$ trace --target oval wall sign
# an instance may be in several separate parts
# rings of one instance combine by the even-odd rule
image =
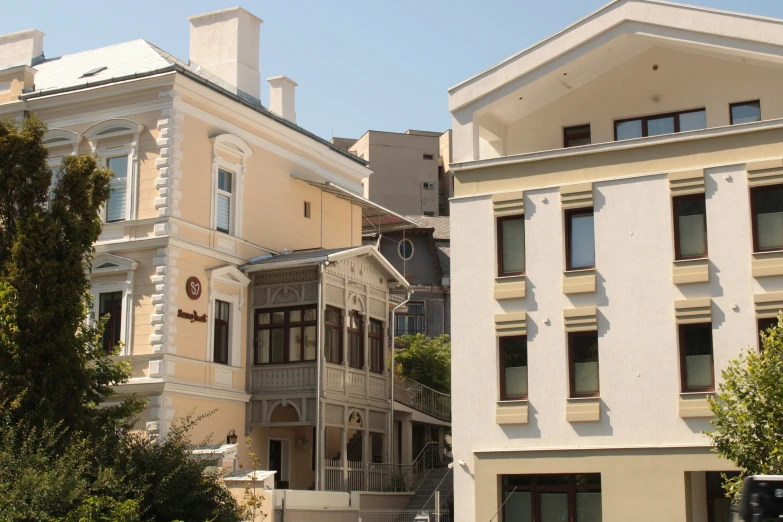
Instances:
[[[188,297],[193,300],[197,300],[201,296],[202,290],[201,281],[196,277],[194,276],[187,279],[186,284],[186,292]]]

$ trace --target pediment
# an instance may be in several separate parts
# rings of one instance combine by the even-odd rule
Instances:
[[[225,266],[210,270],[210,276],[213,281],[217,281],[228,285],[243,288],[247,287],[251,280],[243,274],[236,266]]]
[[[110,254],[101,254],[92,259],[92,274],[120,272],[134,270],[138,267],[138,262],[130,259]]]

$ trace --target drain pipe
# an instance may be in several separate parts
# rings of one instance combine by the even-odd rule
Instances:
[[[391,313],[392,333],[391,346],[391,365],[390,369],[391,387],[391,410],[390,419],[389,442],[389,446],[390,464],[394,465],[394,391],[395,367],[394,363],[395,359],[395,349],[394,344],[396,337],[396,319],[395,314],[397,309],[407,304],[411,298],[412,292],[408,290],[404,301],[395,307],[393,309]]]
[[[315,436],[313,441],[316,460],[315,491],[321,490],[322,448],[324,442],[321,430],[321,380],[323,352],[323,330],[324,326],[323,295],[322,287],[323,285],[323,271],[325,264],[330,263],[328,261],[319,263],[318,268],[317,318],[317,369],[316,402],[316,423]]]

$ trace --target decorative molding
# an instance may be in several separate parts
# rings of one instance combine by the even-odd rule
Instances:
[[[566,421],[574,423],[581,422],[596,422],[600,421],[600,398],[595,398],[575,399],[571,398],[567,399],[566,410]]]
[[[563,274],[563,294],[574,294],[596,292],[596,269],[588,269],[586,270],[581,270],[565,271]]]
[[[514,299],[524,298],[526,294],[526,277],[524,274],[519,276],[497,277],[494,284],[494,293],[493,295],[495,300]]]
[[[668,176],[670,190],[672,197],[693,194],[703,194],[705,191],[705,186],[704,169],[696,169],[692,170],[669,173]]]
[[[711,298],[696,298],[694,299],[678,300],[674,302],[676,324],[682,324],[707,323],[711,322]]]
[[[688,284],[709,282],[709,263],[707,258],[702,259],[686,260],[677,260],[673,262],[672,277],[673,284]]]
[[[597,319],[597,307],[593,306],[587,307],[568,309],[563,310],[565,332],[571,332],[594,331],[598,330]]]
[[[783,274],[783,251],[775,251],[771,252],[760,252],[752,254],[751,267],[752,276],[756,278],[763,277],[779,276]]]
[[[678,413],[681,418],[710,418],[714,416],[709,407],[707,397],[714,395],[711,393],[680,393],[678,403]]]
[[[496,423],[499,425],[528,424],[528,411],[529,409],[527,400],[521,400],[517,401],[498,401],[496,405]]]
[[[73,148],[71,154],[74,155],[78,154],[78,149],[83,137],[81,134],[67,129],[57,128],[52,128],[45,133],[42,144],[50,148],[70,145]]]
[[[97,320],[100,315],[100,294],[112,292],[122,292],[122,300],[120,333],[120,338],[123,343],[123,349],[120,355],[127,356],[133,354],[133,334],[134,314],[133,299],[134,275],[139,263],[133,260],[105,253],[94,257],[91,264],[91,277],[99,277],[98,281],[92,280],[91,285],[91,293],[93,297],[93,319]]]
[[[184,134],[181,129],[184,113],[177,109],[178,101],[178,93],[172,89],[161,92],[158,97],[162,100],[169,100],[170,105],[161,111],[161,118],[157,122],[157,126],[159,137],[156,142],[160,149],[159,153],[160,157],[155,161],[159,174],[155,181],[155,186],[158,191],[158,196],[155,200],[155,206],[160,217],[167,216],[178,217],[182,214],[178,208],[182,194],[179,188],[182,175],[180,164],[182,157],[181,144]]]
[[[775,318],[782,309],[783,311],[783,292],[768,292],[768,293],[754,294],[754,305],[756,318]]]
[[[753,187],[778,184],[783,183],[783,160],[779,159],[765,160],[746,163],[746,168],[748,176],[748,186]]]
[[[271,271],[267,272],[255,273],[253,280],[254,287],[269,285],[274,285],[290,283],[297,283],[309,281],[318,281],[318,269],[315,267],[308,267],[303,269],[293,270]]]
[[[560,186],[561,204],[562,209],[586,208],[593,206],[593,183],[583,183],[581,184]]]
[[[157,255],[153,260],[155,272],[151,279],[155,286],[155,292],[151,297],[155,310],[150,317],[150,323],[153,328],[153,332],[150,336],[150,342],[153,353],[163,353],[176,354],[176,349],[173,343],[173,338],[176,331],[176,308],[173,304],[177,290],[177,280],[178,270],[176,266],[179,250],[172,247],[158,248]]]
[[[520,312],[516,313],[496,314],[494,318],[496,334],[497,337],[516,336],[523,336],[527,334],[527,330],[526,326],[527,316],[527,312]]]
[[[518,192],[502,193],[492,195],[493,213],[495,217],[499,217],[513,215],[524,215],[524,194],[523,190]]]

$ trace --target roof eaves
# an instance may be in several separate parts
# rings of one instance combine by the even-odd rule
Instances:
[[[175,71],[177,66],[174,64],[168,66],[145,72],[139,72],[127,75],[89,82],[72,86],[30,92],[21,94],[18,98],[24,101],[38,98],[96,87],[131,80],[144,78]]]

